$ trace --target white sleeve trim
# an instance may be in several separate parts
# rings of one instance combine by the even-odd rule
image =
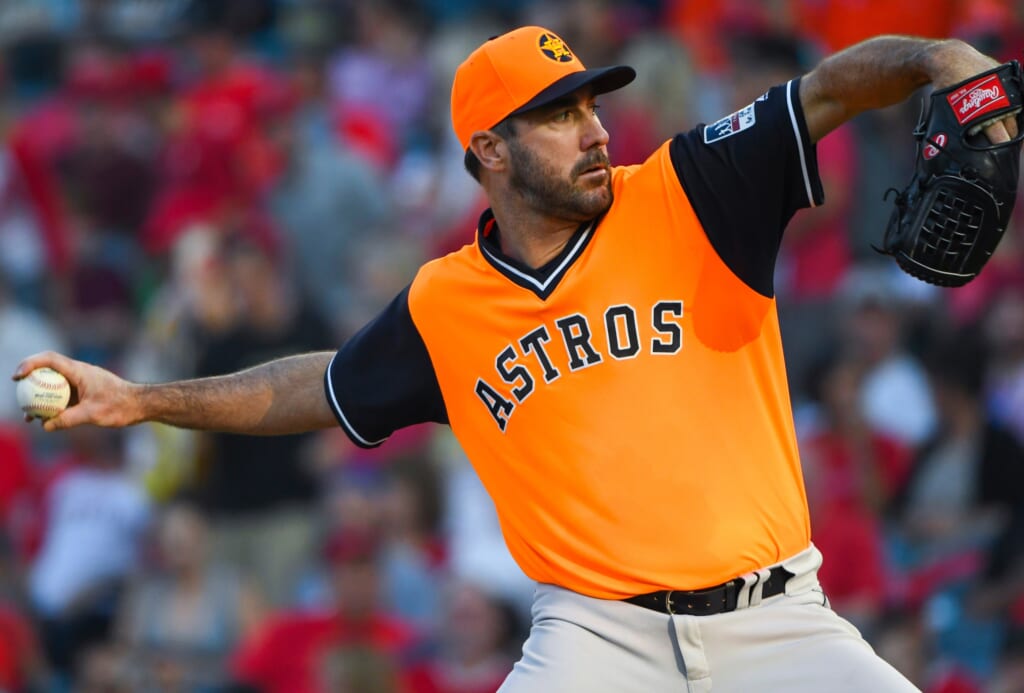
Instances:
[[[368,440],[358,433],[351,424],[345,415],[339,403],[335,392],[333,386],[331,375],[332,367],[337,356],[337,352],[332,358],[325,373],[325,379],[327,391],[329,395],[330,404],[336,416],[347,432],[354,439],[363,446],[370,447],[374,447],[378,446],[387,440],[390,436],[386,436],[378,441],[372,441]]]
[[[802,173],[804,181],[807,198],[810,206],[814,207],[818,206],[814,198],[811,181],[809,175],[802,138],[793,103],[793,85],[795,80],[791,80],[786,86],[787,104],[791,122],[798,150]]]

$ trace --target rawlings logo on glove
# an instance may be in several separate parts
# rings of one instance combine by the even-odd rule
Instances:
[[[976,80],[948,95],[947,100],[955,110],[959,124],[963,125],[984,114],[1009,105],[1009,100],[997,74],[992,76]]]
[[[931,94],[929,104],[913,134],[919,145],[914,177],[902,192],[892,189],[886,193],[897,192],[893,213],[886,230],[880,252],[894,256],[902,270],[924,281],[941,286],[961,286],[977,276],[1001,240],[1014,205],[1019,175],[1019,160],[1024,127],[1021,117],[1024,83],[1019,62],[1013,61]],[[1009,142],[993,144],[980,131],[990,123],[1009,116],[1016,116],[1019,134]]]

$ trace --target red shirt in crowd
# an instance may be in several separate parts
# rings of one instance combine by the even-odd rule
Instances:
[[[425,665],[416,660],[416,649],[420,641],[414,629],[399,620],[383,615],[373,615],[361,623],[346,622],[334,612],[284,614],[272,620],[249,642],[242,645],[233,662],[233,675],[237,681],[257,687],[265,693],[326,693],[322,677],[326,658],[333,652],[349,646],[379,652],[393,662],[401,693],[434,693],[436,689]]]

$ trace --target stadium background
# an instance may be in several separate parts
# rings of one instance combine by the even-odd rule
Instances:
[[[562,0],[6,0],[0,6],[0,371],[10,372],[26,354],[50,347],[148,381],[221,373],[296,351],[335,348],[410,280],[418,263],[470,241],[483,201],[447,123],[449,84],[456,64],[483,38],[524,22],[557,30],[589,66],[625,62],[638,68],[637,83],[602,100],[613,163],[635,163],[671,134],[729,113],[832,51],[878,32],[961,37],[1002,60],[1023,55],[1024,4],[1007,0]],[[20,423],[11,385],[0,412],[0,691],[411,691],[465,693],[493,691],[515,659],[526,629],[531,588],[508,558],[489,502],[447,430],[427,426],[404,432],[373,454],[355,450],[339,431],[275,440],[199,434],[148,425],[121,432],[80,429],[50,436]],[[874,252],[890,210],[882,195],[909,178],[918,99],[861,117],[826,137],[817,148],[828,205],[798,214],[786,234],[776,282],[816,540],[827,558],[821,576],[836,609],[856,623],[878,650],[927,692],[1024,692],[1024,205],[982,277],[961,290],[937,290],[908,279]]]

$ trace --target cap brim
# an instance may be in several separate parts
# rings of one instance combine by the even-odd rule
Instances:
[[[588,85],[592,85],[595,95],[611,92],[627,85],[635,79],[636,73],[632,67],[621,65],[601,68],[588,69],[572,73],[563,77],[550,85],[536,95],[525,104],[514,110],[508,115],[517,115],[545,105]]]

